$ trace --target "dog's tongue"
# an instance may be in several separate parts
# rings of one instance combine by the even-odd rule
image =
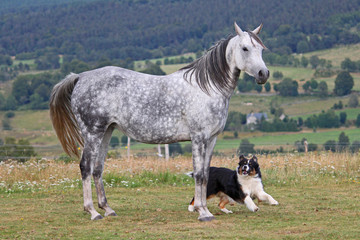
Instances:
[[[247,171],[243,171],[243,175],[247,175]]]

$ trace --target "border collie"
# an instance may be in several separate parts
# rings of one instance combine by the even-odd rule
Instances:
[[[277,201],[264,191],[262,182],[260,168],[256,156],[254,156],[250,159],[246,159],[242,154],[239,158],[239,165],[235,171],[225,168],[211,167],[207,188],[207,199],[209,199],[216,196],[220,198],[219,208],[226,213],[232,213],[232,211],[226,209],[225,205],[229,203],[233,206],[235,202],[245,204],[250,211],[255,212],[259,210],[253,200],[256,198],[260,201],[268,202],[271,205],[278,205]],[[195,211],[194,204],[194,197],[189,205],[188,210],[192,212]],[[189,176],[193,177],[193,173],[188,173]]]

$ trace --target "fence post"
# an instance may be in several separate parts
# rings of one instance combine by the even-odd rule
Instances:
[[[165,144],[165,159],[168,160],[169,160],[169,144]]]
[[[158,157],[161,158],[162,157],[161,150],[161,146],[162,145],[158,144]]]
[[[309,152],[308,151],[308,144],[307,140],[304,141],[305,153]]]
[[[127,148],[127,155],[129,161],[130,159],[130,141],[131,143],[130,137],[128,137]]]

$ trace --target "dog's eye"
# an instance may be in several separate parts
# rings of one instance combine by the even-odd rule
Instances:
[[[248,52],[248,48],[244,47],[241,49],[246,52],[247,50]]]

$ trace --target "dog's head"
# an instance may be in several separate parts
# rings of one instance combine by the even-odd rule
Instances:
[[[238,174],[240,175],[247,176],[254,176],[259,173],[260,170],[257,158],[258,157],[254,156],[250,159],[245,158],[242,154],[239,158]]]

